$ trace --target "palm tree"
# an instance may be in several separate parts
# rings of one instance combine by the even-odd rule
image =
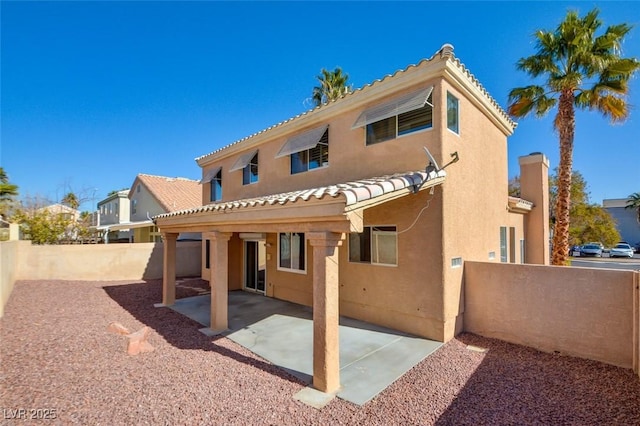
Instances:
[[[18,186],[13,184],[9,183],[9,178],[5,171],[3,167],[0,167],[0,200],[7,200],[13,197],[18,195]]]
[[[5,215],[9,211],[11,207],[13,202],[13,198],[18,195],[18,186],[10,183],[9,178],[5,171],[3,167],[0,167],[0,218]]]
[[[603,23],[598,17],[599,10],[594,9],[581,18],[574,12],[570,12],[554,31],[539,30],[535,35],[537,51],[535,55],[517,61],[517,68],[527,73],[533,78],[542,77],[542,84],[516,88],[510,91],[508,111],[512,117],[524,117],[532,114],[540,118],[557,106],[554,127],[559,134],[560,158],[558,169],[558,192],[555,207],[555,224],[553,238],[552,265],[565,265],[568,258],[569,216],[573,148],[575,129],[575,109],[596,110],[615,123],[624,121],[629,113],[626,98],[628,91],[628,81],[640,66],[640,62],[634,58],[621,58],[621,43],[632,27],[624,23],[608,27],[603,34],[596,36],[596,32]]]
[[[320,85],[313,88],[312,98],[316,106],[318,106],[337,99],[352,91],[352,87],[347,85],[348,78],[349,78],[348,74],[345,74],[340,67],[336,67],[332,72],[323,68],[321,70],[321,74],[316,77]]]
[[[640,193],[636,192],[628,196],[626,208],[631,209],[635,209],[637,213],[637,220],[640,224]]]
[[[68,192],[63,198],[61,202],[65,205],[74,209],[76,209],[79,207],[80,203],[78,197],[72,192]]]

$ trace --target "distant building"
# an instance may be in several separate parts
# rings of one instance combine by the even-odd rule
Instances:
[[[130,242],[133,235],[131,229],[121,230],[111,230],[109,225],[115,225],[130,221],[130,202],[128,198],[129,189],[118,191],[98,202],[99,219],[97,225],[103,230],[109,229],[108,240],[112,242],[121,241]]]
[[[105,232],[105,242],[127,241],[136,243],[145,242],[161,242],[161,236],[157,227],[152,220],[153,216],[195,207],[200,205],[202,190],[198,181],[180,177],[169,177],[144,174],[138,174],[134,180],[130,190],[120,191],[98,203],[100,214],[100,223],[97,229]],[[181,233],[179,240],[201,240],[201,233]]]
[[[621,199],[607,199],[603,200],[603,207],[612,217],[615,220],[617,229],[620,234],[622,240],[627,242],[634,246],[640,243],[640,224],[637,219],[638,215],[636,210],[626,208],[627,202],[627,198]]]

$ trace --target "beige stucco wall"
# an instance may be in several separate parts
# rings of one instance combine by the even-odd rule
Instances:
[[[16,265],[21,255],[21,251],[24,247],[28,247],[31,243],[23,241],[8,241],[4,242],[0,242],[0,317],[2,317],[4,313],[4,308],[8,300],[13,289],[16,278]]]
[[[479,262],[466,262],[464,266],[465,284],[465,300],[464,329],[470,332],[536,348],[548,352],[557,351],[566,354],[600,361],[638,371],[638,327],[639,323],[638,302],[638,272],[606,269],[503,264]]]
[[[131,244],[76,245],[23,245],[14,264],[16,280],[56,279],[65,280],[115,280],[138,279],[156,279],[162,277],[162,265],[163,247],[162,243],[149,243]],[[176,276],[198,276],[200,271],[200,242],[177,242]],[[3,262],[3,269],[7,266]]]

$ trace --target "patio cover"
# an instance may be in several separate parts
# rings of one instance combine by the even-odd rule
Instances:
[[[233,201],[221,202],[155,216],[154,220],[163,232],[204,232],[208,230],[214,230],[222,232],[295,232],[326,231],[346,233],[363,231],[362,210],[411,194],[417,190],[421,191],[443,183],[446,175],[444,170],[436,172],[413,171],[326,186]]]

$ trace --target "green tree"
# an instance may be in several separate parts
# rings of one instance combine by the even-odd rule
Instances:
[[[570,218],[569,239],[569,245],[579,245],[589,242],[601,242],[606,246],[611,246],[620,239],[615,222],[608,212],[599,205],[590,203],[587,183],[580,172],[573,170],[572,175]],[[550,227],[554,228],[556,221],[552,207],[558,193],[558,170],[556,167],[554,175],[550,176],[549,183],[550,210]],[[519,176],[516,176],[509,181],[509,195],[520,197],[520,183]]]
[[[639,224],[640,222],[640,193],[636,192],[629,195],[625,208],[630,209],[635,209],[637,214],[637,220]]]
[[[340,67],[336,67],[332,72],[323,68],[321,70],[321,74],[316,77],[320,85],[313,87],[312,99],[317,107],[330,101],[336,100],[352,91],[352,87],[347,84],[349,76],[343,72]]]
[[[65,215],[51,212],[46,209],[39,209],[32,212],[28,212],[24,210],[20,210],[14,215],[14,219],[20,224],[25,238],[38,245],[47,244],[58,244],[62,241],[68,238],[73,231],[73,220]]]
[[[18,196],[18,186],[10,183],[9,178],[5,171],[3,167],[0,167],[0,215],[5,216],[7,211],[13,202],[15,197]]]
[[[581,173],[574,170],[572,173],[572,183],[570,193],[570,208],[569,245],[579,245],[590,242],[600,242],[607,246],[611,246],[617,242],[620,238],[615,222],[608,212],[599,205],[590,203],[589,194],[587,189],[588,185]],[[558,178],[559,171],[557,167],[554,175],[550,177],[550,205],[553,205],[553,201],[557,198],[558,194],[559,176]],[[552,224],[554,228],[554,233],[557,225],[557,220],[551,211]]]
[[[599,11],[594,9],[581,18],[574,12],[569,12],[554,31],[539,30],[535,34],[537,53],[519,60],[516,67],[534,78],[541,78],[541,85],[533,85],[512,89],[509,94],[508,113],[514,117],[525,117],[531,115],[542,117],[557,106],[554,127],[559,135],[560,156],[557,195],[555,206],[555,230],[553,238],[552,265],[567,265],[569,240],[571,179],[573,163],[573,149],[575,129],[575,109],[597,110],[613,122],[622,122],[628,115],[628,105],[626,101],[629,80],[640,67],[638,59],[621,57],[621,46],[624,38],[633,27],[625,23],[607,27],[603,34],[595,35],[603,23],[598,17]]]

